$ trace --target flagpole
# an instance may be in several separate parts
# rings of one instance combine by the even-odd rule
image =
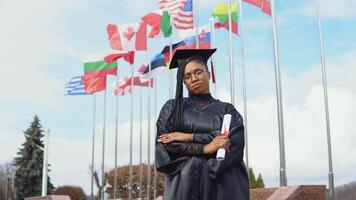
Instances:
[[[139,100],[139,110],[140,116],[139,133],[139,142],[140,146],[139,151],[140,166],[139,177],[139,199],[143,198],[142,197],[142,192],[143,178],[143,174],[142,157],[142,137],[143,133],[142,126],[142,104],[143,100],[142,93],[142,88],[140,88],[139,93],[140,91]]]
[[[104,190],[103,190],[106,183],[105,170],[105,137],[106,119],[106,86],[105,84],[104,97],[104,108],[103,125],[103,130],[102,147],[102,176],[101,199],[104,200]],[[106,76],[105,79],[107,78]]]
[[[44,147],[43,156],[42,176],[42,196],[46,196],[47,195],[47,191],[48,175],[48,154],[49,136],[49,129],[47,129],[47,131],[45,133]],[[8,194],[7,196],[9,196]]]
[[[211,32],[211,48],[215,48],[216,43],[215,38],[216,38],[215,34],[214,19],[215,18],[210,18],[209,20]],[[213,62],[212,68],[212,72],[210,73],[214,73],[215,79],[215,83],[213,83],[214,89],[214,95],[216,99],[217,97],[217,87],[216,78],[215,61],[213,54],[211,57],[212,64]]]
[[[94,94],[94,98],[93,113],[93,124],[92,141],[92,154],[91,171],[91,200],[94,200],[94,195],[93,191],[94,183],[94,158],[95,142],[95,129],[96,113],[96,94]]]
[[[232,28],[231,5],[231,0],[227,0],[228,2],[228,14],[229,32],[229,57],[230,75],[230,86],[231,100],[231,104],[235,106],[235,88],[234,84],[235,80],[234,75],[234,62],[233,57],[232,40]]]
[[[329,192],[329,196],[331,200],[335,200],[334,176],[333,171],[332,153],[331,140],[330,128],[329,109],[328,97],[327,80],[326,69],[325,65],[325,61],[324,46],[322,30],[320,14],[320,5],[319,0],[316,0],[316,9],[318,25],[319,38],[320,42],[320,56],[322,72],[323,85],[324,93],[324,100],[326,124],[327,136],[328,159],[328,164],[329,170],[328,174]]]
[[[146,188],[147,194],[147,200],[151,199],[150,198],[151,188],[151,173],[150,162],[151,164],[150,155],[150,149],[151,127],[151,67],[149,49],[149,41],[147,38],[147,56],[149,61],[148,64],[149,69],[148,76],[149,83],[148,96],[148,118],[147,116],[148,124],[147,145],[147,184]]]
[[[195,24],[196,36],[196,49],[199,49],[199,27],[197,8],[196,10],[197,4],[197,0],[192,0],[192,4],[193,16],[193,23]]]
[[[271,6],[271,16],[273,36],[273,42],[274,58],[275,76],[276,88],[277,102],[278,120],[279,140],[280,162],[280,186],[287,186],[286,168],[285,153],[284,131],[283,112],[282,98],[281,77],[280,72],[279,53],[277,32],[276,23],[275,9],[274,0],[270,0]]]
[[[134,89],[134,83],[133,79],[134,73],[134,67],[131,63],[130,65],[131,69],[131,88],[130,105],[130,154],[129,173],[129,200],[133,199],[132,198],[132,179],[133,169],[132,165],[133,155],[133,113]]]
[[[115,200],[116,200],[117,188],[117,160],[118,142],[118,117],[119,99],[119,94],[117,94],[116,97],[116,107],[115,126],[115,159],[114,176],[114,195],[113,195]],[[117,66],[117,84],[119,81],[119,69],[118,71],[119,66]]]
[[[240,24],[238,28],[239,30],[241,46],[240,45],[241,51],[241,63],[242,75],[243,85],[242,83],[243,91],[243,105],[244,112],[243,110],[244,116],[244,121],[243,119],[244,124],[245,142],[245,154],[246,168],[249,169],[248,142],[248,132],[247,107],[247,103],[246,84],[246,80],[245,61],[245,50],[244,41],[243,22],[243,17],[242,0],[238,0],[239,18],[239,20]]]
[[[157,80],[158,79],[154,78],[154,121],[158,120],[157,119],[157,112],[156,114],[157,106]],[[154,166],[154,194],[153,199],[156,199],[157,193],[157,171],[155,165]],[[154,126],[154,133],[157,133],[157,128],[158,127]],[[155,155],[154,158],[155,160]]]
[[[172,99],[173,97],[173,71],[171,70],[169,70],[169,99]],[[170,47],[169,52],[170,60],[171,62],[173,52],[172,41],[172,34],[170,34],[169,39],[169,49]],[[173,28],[172,18],[170,18],[171,27]]]

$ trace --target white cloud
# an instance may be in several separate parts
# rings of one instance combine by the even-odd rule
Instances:
[[[2,95],[2,101],[21,102],[27,102],[37,104],[45,104],[50,105],[56,102],[54,95],[57,91],[63,89],[63,83],[53,76],[46,72],[46,65],[53,56],[58,55],[76,55],[77,53],[64,38],[50,30],[55,18],[66,6],[70,5],[68,1],[49,2],[45,1],[37,1],[33,2],[21,1],[10,1],[0,7],[0,22],[2,26],[0,41],[1,45],[0,52],[2,62],[1,67],[2,75],[0,81],[0,92]]]
[[[323,94],[323,90],[321,82],[321,68],[317,63],[308,71],[296,77],[282,72],[284,115],[287,170],[287,175],[291,184],[327,184],[327,175],[328,169],[325,120]],[[264,62],[253,61],[255,67],[248,70],[248,122],[249,156],[250,164],[257,172],[261,172],[268,186],[277,186],[279,182],[279,150],[276,105],[274,78],[271,69],[267,69]],[[326,63],[328,79],[328,84],[332,145],[333,159],[335,178],[337,185],[356,179],[356,174],[352,171],[356,163],[356,148],[352,144],[356,143],[355,131],[351,125],[356,119],[353,113],[355,112],[356,92],[354,86],[356,82],[353,78],[356,74],[355,61],[356,51],[351,51],[333,58],[329,58]],[[219,90],[218,98],[230,101],[230,92],[226,90]],[[237,107],[242,115],[242,102],[238,101]]]
[[[356,8],[356,3],[355,1],[345,0],[323,0],[325,1],[320,1],[320,9],[321,17],[329,19],[335,19],[339,18],[348,19],[354,18],[356,17],[356,13],[354,12]],[[306,2],[303,6],[296,9],[291,9],[289,12],[300,15],[310,17],[315,17],[316,13],[316,6],[314,1],[306,1]]]

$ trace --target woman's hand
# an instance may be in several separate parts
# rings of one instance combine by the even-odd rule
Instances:
[[[192,142],[193,140],[193,134],[184,133],[180,132],[172,132],[174,133],[163,134],[159,136],[158,142],[160,142],[166,144],[174,141],[185,142]]]
[[[223,148],[228,151],[231,144],[229,140],[228,136],[224,135],[220,135],[216,137],[210,143],[204,146],[204,154],[214,154],[219,148]]]

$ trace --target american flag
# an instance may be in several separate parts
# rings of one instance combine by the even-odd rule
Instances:
[[[172,17],[174,26],[178,29],[192,29],[193,27],[193,7],[192,0],[159,0],[159,8],[163,10],[167,10]]]

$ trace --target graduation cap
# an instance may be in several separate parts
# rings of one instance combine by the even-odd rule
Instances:
[[[171,62],[169,66],[169,69],[177,68],[183,66],[193,59],[194,58],[202,59],[203,61],[207,62],[207,61],[216,50],[216,48],[212,49],[180,49],[175,52],[171,60]]]

